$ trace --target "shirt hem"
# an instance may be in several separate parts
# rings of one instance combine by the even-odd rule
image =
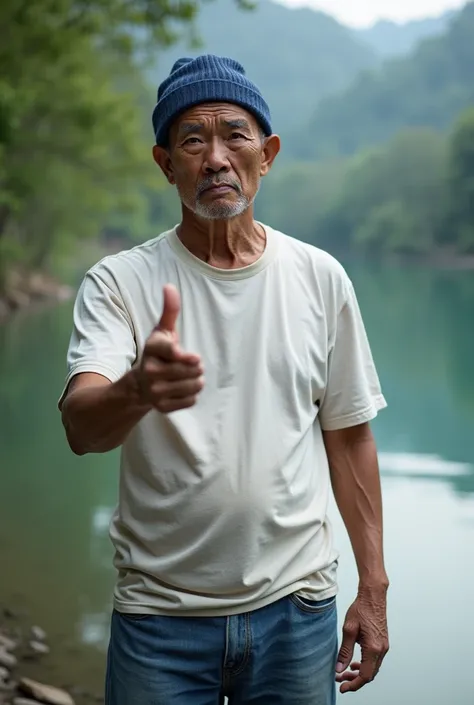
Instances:
[[[87,373],[94,373],[99,374],[107,378],[110,382],[114,383],[120,379],[121,375],[114,370],[101,363],[91,362],[92,363],[82,362],[74,366],[73,366],[67,375],[64,386],[58,401],[58,407],[60,410],[66,394],[67,390],[71,381],[76,374]]]
[[[251,612],[270,605],[294,593],[307,593],[307,581],[300,581],[295,584],[284,588],[266,597],[249,604],[242,603],[236,605],[219,608],[188,609],[178,606],[173,609],[164,609],[135,602],[131,603],[122,601],[115,597],[113,603],[114,610],[125,615],[134,615],[196,617],[222,617]],[[312,591],[312,600],[325,600],[334,597],[338,594],[338,585],[336,583],[330,587],[320,591]]]
[[[379,411],[387,407],[387,403],[383,395],[381,394],[374,397],[370,405],[360,411],[341,416],[325,422],[320,421],[322,431],[340,430],[364,423],[373,420],[377,416]]]

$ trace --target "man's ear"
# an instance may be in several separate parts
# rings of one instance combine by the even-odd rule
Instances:
[[[155,162],[161,169],[166,178],[170,184],[174,185],[175,183],[173,168],[170,156],[168,151],[164,148],[158,145],[153,145],[153,157]]]
[[[266,138],[262,146],[262,161],[260,171],[260,175],[263,177],[269,172],[275,159],[280,151],[281,143],[278,135],[274,134]]]

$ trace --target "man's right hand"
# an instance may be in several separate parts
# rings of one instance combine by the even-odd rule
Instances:
[[[140,365],[137,369],[138,386],[143,400],[162,413],[167,413],[191,407],[196,403],[197,397],[204,385],[202,361],[199,355],[185,352],[180,347],[176,327],[176,323],[180,310],[180,297],[176,288],[169,284],[164,287],[164,305],[161,319],[150,335],[145,345]]]

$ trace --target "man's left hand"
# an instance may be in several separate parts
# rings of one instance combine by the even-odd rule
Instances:
[[[360,590],[356,599],[349,609],[347,613],[343,629],[343,639],[339,653],[336,669],[336,681],[342,684],[340,688],[340,693],[354,692],[360,689],[375,678],[389,649],[386,602],[386,591]],[[360,645],[362,657],[361,662],[352,662],[356,642]]]

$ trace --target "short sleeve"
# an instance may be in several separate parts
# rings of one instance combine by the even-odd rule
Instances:
[[[67,355],[67,374],[63,391],[58,403],[60,409],[71,379],[77,374],[88,372],[101,374],[112,382],[118,381],[132,366],[136,358],[136,348],[134,332],[132,323],[114,280],[107,270],[97,271],[93,269],[86,274],[76,297],[73,316],[73,327]]]
[[[337,317],[336,324],[329,350],[327,382],[326,388],[319,410],[320,425],[323,430],[338,430],[361,424],[371,420],[377,416],[378,411],[386,407],[386,402],[383,395],[357,299],[352,283],[347,279],[345,288],[346,292],[344,303]]]

